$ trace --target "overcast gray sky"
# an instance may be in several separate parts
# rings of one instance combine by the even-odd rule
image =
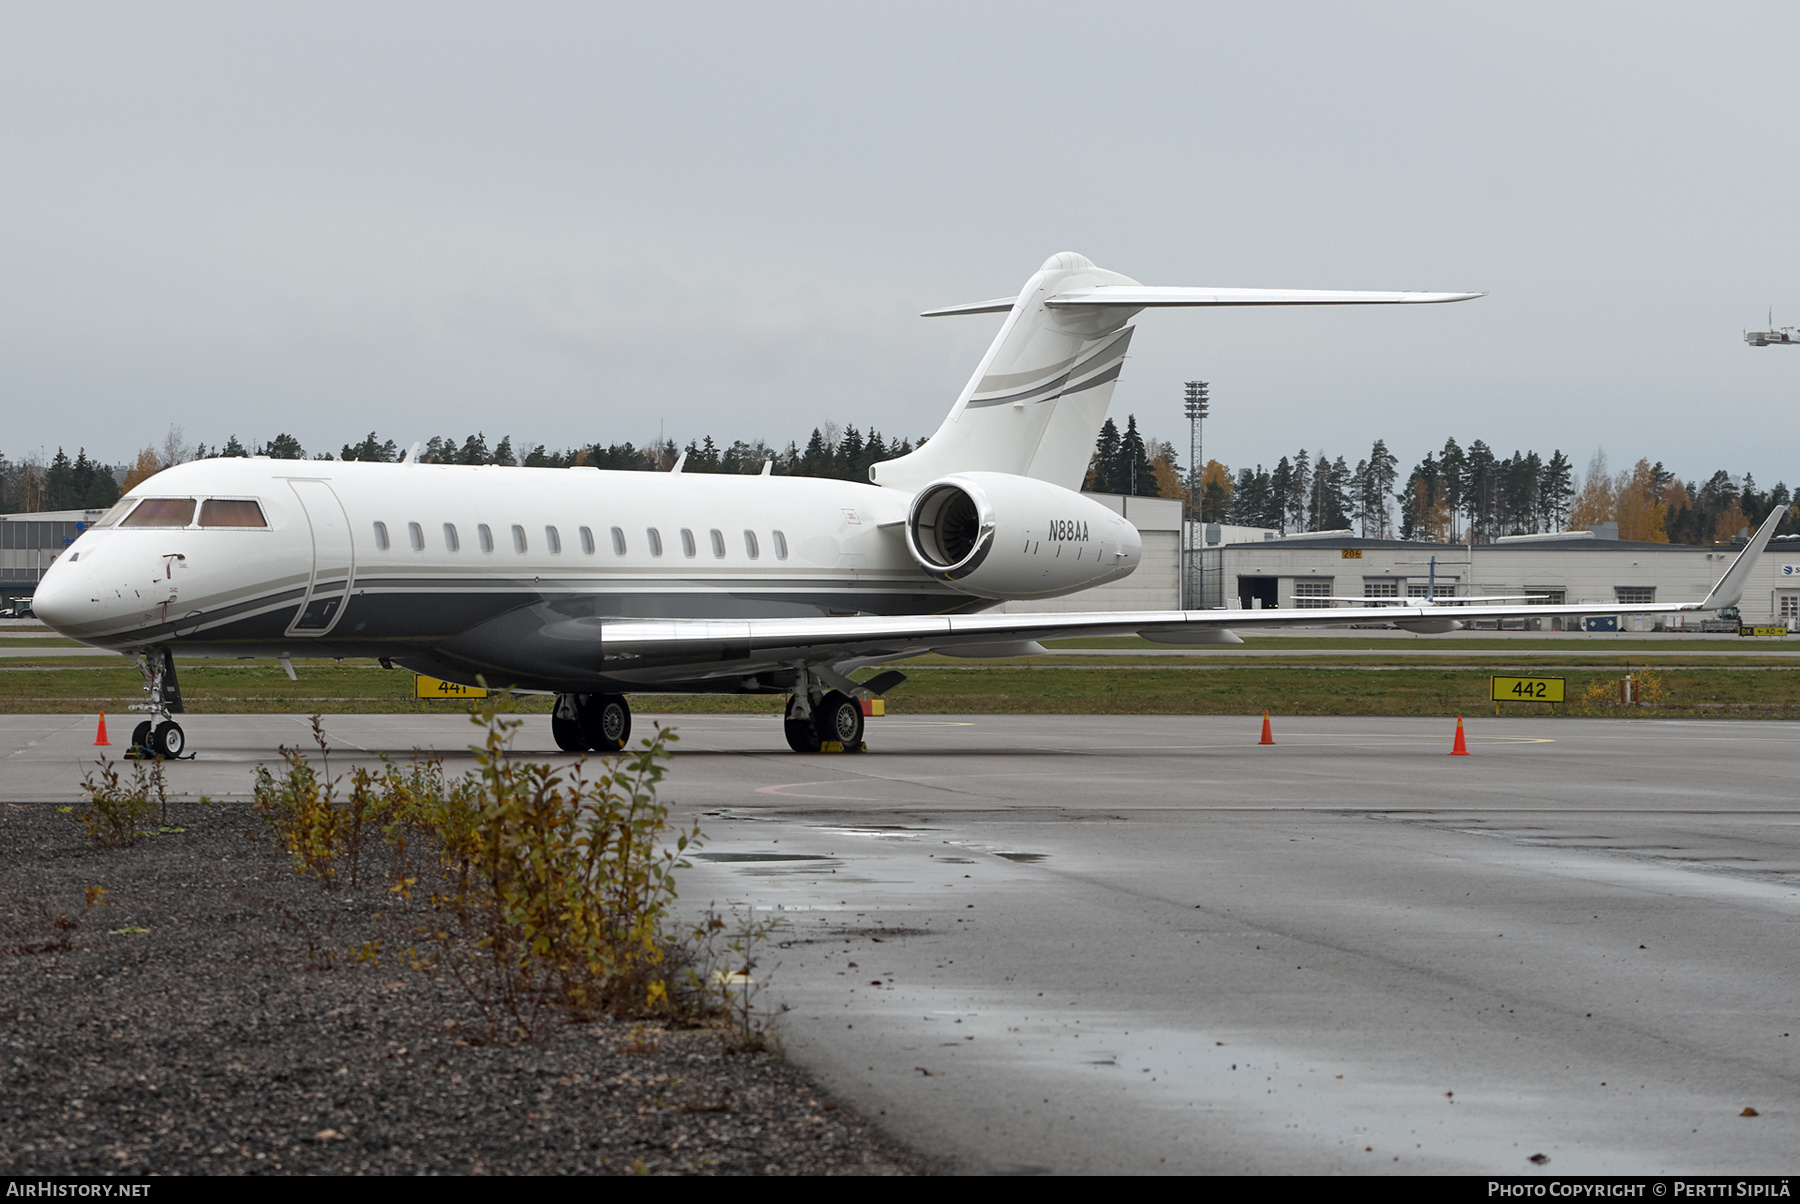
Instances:
[[[1800,322],[1799,21],[1777,4],[630,4],[41,4],[9,0],[0,12],[0,445],[10,457],[60,445],[123,461],[178,422],[193,442],[292,434],[319,451],[375,431],[401,441],[475,432],[555,445],[656,437],[799,438],[826,419],[913,437],[936,429],[1000,318],[920,319],[917,310],[1014,292],[1047,255],[1068,248],[1149,284],[1489,291],[1487,299],[1452,306],[1360,310],[1170,311],[1146,314],[1112,407],[1186,450],[1180,383],[1196,376],[1214,383],[1205,451],[1238,468],[1306,447],[1357,461],[1379,435],[1408,466],[1449,437],[1586,458],[1602,444],[1616,467],[1647,455],[1692,478],[1720,467],[1791,482],[1800,348],[1747,348],[1743,327]]]

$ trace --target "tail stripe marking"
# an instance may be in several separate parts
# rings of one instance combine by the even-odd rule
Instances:
[[[1020,402],[1047,395],[1060,396],[1067,392],[1078,392],[1117,378],[1134,328],[1129,327],[1069,371],[1060,371],[1062,364],[1051,368],[1059,374],[1038,386],[990,397],[973,396],[967,404],[970,409]],[[1064,389],[1068,382],[1105,368],[1110,365],[1114,367],[1110,375],[1085,380],[1074,389]],[[983,386],[998,378],[990,377],[983,380]]]

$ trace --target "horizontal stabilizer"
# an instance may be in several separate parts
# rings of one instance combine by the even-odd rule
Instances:
[[[920,316],[926,317],[1009,312],[1015,305],[1017,297],[1006,297],[985,301],[935,309],[922,312]]]
[[[1275,305],[1417,304],[1455,302],[1482,297],[1484,293],[1366,292],[1314,290],[1103,285],[1056,294],[1044,303],[1053,308],[1097,306],[1118,306],[1136,309],[1162,307],[1209,307]]]

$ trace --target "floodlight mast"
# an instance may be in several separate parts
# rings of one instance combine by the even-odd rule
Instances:
[[[1201,421],[1209,409],[1209,385],[1203,381],[1188,381],[1185,386],[1184,408],[1190,423],[1190,468],[1188,520],[1185,524],[1188,564],[1182,566],[1183,608],[1189,609],[1193,607],[1191,575],[1193,548],[1192,532],[1202,523],[1202,500],[1203,478],[1200,456],[1201,448]]]

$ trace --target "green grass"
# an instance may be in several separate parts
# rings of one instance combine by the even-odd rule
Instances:
[[[1116,713],[1223,714],[1450,715],[1491,712],[1488,675],[1544,670],[1492,661],[1469,667],[1411,661],[1380,671],[1324,664],[1240,660],[1213,664],[1120,656],[1100,661],[1043,657],[997,662],[921,658],[901,664],[909,680],[887,697],[889,714],[974,713]],[[199,713],[442,712],[461,710],[464,702],[415,699],[413,674],[362,661],[296,660],[297,682],[271,662],[177,661],[188,709]],[[1657,667],[1668,697],[1660,706],[1621,708],[1611,705],[1622,670],[1616,666],[1556,671],[1566,682],[1572,705],[1502,704],[1502,714],[1588,714],[1800,718],[1800,675],[1785,666],[1762,668],[1710,664],[1700,667]],[[125,661],[65,658],[37,664],[0,662],[0,711],[17,713],[119,711],[143,698],[141,676]],[[645,712],[779,713],[780,697],[638,695],[633,705]],[[523,699],[526,711],[547,711],[549,698]],[[1585,707],[1579,701],[1592,685],[1600,700]]]

